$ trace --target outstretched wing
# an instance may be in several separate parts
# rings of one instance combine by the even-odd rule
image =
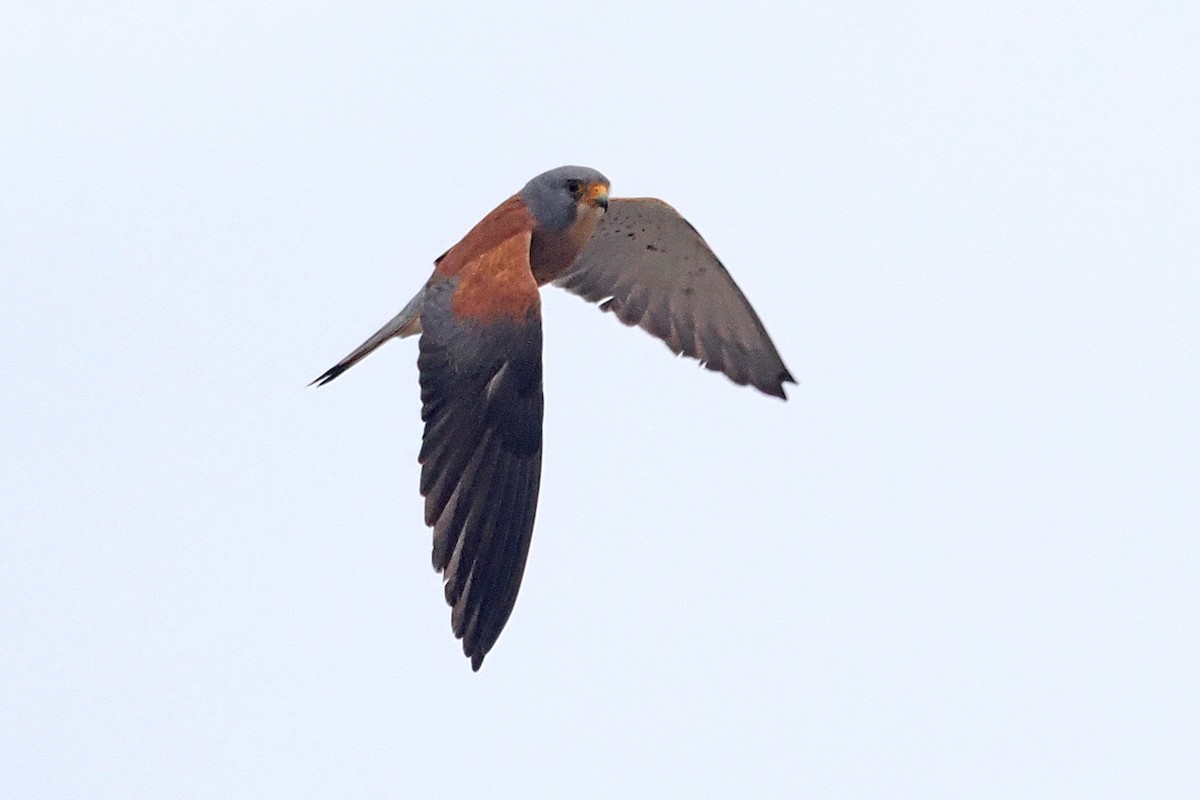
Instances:
[[[421,315],[421,333],[418,361],[425,428],[421,453],[421,493],[426,497],[425,520],[434,528],[433,565],[444,574],[446,600],[452,607],[452,627],[476,671],[497,639],[514,607],[531,539],[540,482],[543,407],[540,314],[526,256],[526,273],[535,301],[519,315],[489,314],[472,316],[462,300],[470,275],[450,277],[428,285]]]
[[[602,310],[611,311],[626,325],[638,325],[665,342],[671,350],[700,360],[709,369],[722,372],[739,385],[749,384],[770,395],[786,399],[782,383],[794,381],[754,309],[698,232],[669,205],[654,198],[614,199],[575,263],[555,284],[601,305]]]

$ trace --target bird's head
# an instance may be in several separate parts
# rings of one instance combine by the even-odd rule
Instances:
[[[520,196],[532,213],[539,227],[554,232],[562,232],[582,217],[598,220],[608,205],[609,180],[602,174],[591,168],[575,166],[563,166],[541,174],[530,180],[520,192]]]

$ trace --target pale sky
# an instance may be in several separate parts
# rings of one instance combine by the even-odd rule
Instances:
[[[648,797],[1023,798],[1200,797],[1200,6],[1194,3],[710,4],[689,9],[615,1],[416,11],[402,3],[6,4],[0,10],[0,566],[0,797],[13,798]],[[600,168],[618,196],[662,196],[701,230],[758,310],[798,383],[783,404],[670,355],[663,345],[557,290],[545,290],[545,471],[531,557],[513,619],[477,675],[452,636],[417,489],[420,428],[415,341],[392,342],[328,388],[305,386],[399,309],[428,276],[432,260],[532,175],[567,162]]]

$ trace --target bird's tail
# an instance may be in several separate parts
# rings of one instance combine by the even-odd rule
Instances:
[[[394,337],[403,338],[422,332],[420,317],[426,288],[422,288],[400,312],[357,348],[339,362],[309,384],[323,385],[333,380],[368,355],[387,340]]]

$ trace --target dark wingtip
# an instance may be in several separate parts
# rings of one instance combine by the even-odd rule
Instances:
[[[790,383],[797,386],[799,384],[785,367],[779,376],[778,391],[777,396],[786,402],[788,399],[784,389],[784,383]]]
[[[331,368],[308,384],[310,387],[314,385],[322,386],[330,382],[340,376],[348,367],[348,365],[338,364]]]
[[[782,382],[765,386],[755,386],[765,394],[775,397],[785,401],[788,399],[782,383]]]
[[[787,401],[788,399],[784,386],[787,383],[797,384],[797,382],[785,368],[774,381],[768,382],[757,382],[753,383],[754,387],[765,394]]]
[[[480,669],[485,655],[477,652],[471,656],[471,664],[473,672],[478,672]]]

